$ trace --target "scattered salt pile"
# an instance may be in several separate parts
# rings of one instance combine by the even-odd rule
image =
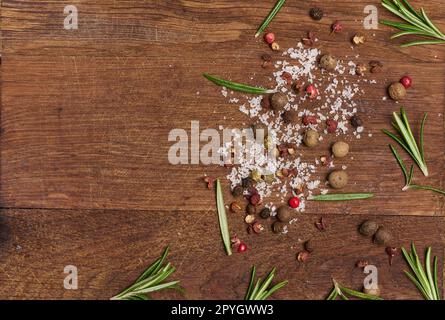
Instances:
[[[297,211],[305,211],[305,198],[314,193],[327,193],[326,184],[312,178],[319,164],[334,167],[332,158],[315,158],[311,163],[302,161],[304,131],[309,128],[318,130],[320,142],[328,135],[344,136],[349,134],[359,140],[364,131],[363,127],[354,128],[349,124],[351,117],[357,113],[357,98],[365,93],[360,87],[361,83],[375,84],[376,80],[369,80],[357,74],[357,64],[352,61],[338,61],[334,72],[329,72],[318,67],[318,59],[322,53],[319,49],[305,47],[299,42],[295,48],[290,48],[282,54],[282,59],[275,62],[273,76],[276,83],[275,90],[286,94],[289,102],[283,110],[295,110],[300,118],[309,116],[315,120],[310,123],[283,122],[281,114],[264,107],[262,101],[266,96],[250,96],[232,97],[236,94],[223,87],[222,94],[233,104],[239,104],[239,110],[251,118],[255,128],[266,128],[266,141],[254,141],[251,145],[238,142],[227,143],[219,152],[226,156],[232,153],[235,147],[240,149],[242,154],[247,154],[251,156],[237,159],[238,163],[232,167],[227,177],[231,184],[232,188],[242,183],[242,178],[253,177],[256,182],[255,187],[262,200],[276,194],[282,202],[292,195],[299,195],[301,202]],[[312,100],[303,90],[312,83],[318,90],[318,96]],[[326,124],[327,120],[336,122],[337,126],[335,131],[328,130]],[[268,145],[278,147],[273,150],[276,156],[267,156]],[[274,212],[275,204],[262,202]],[[302,92],[295,91],[295,83],[300,88]],[[255,156],[255,161],[250,160]]]

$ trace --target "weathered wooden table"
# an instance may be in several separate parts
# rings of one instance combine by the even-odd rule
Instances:
[[[283,48],[292,46],[310,30],[315,31],[320,41],[316,46],[340,56],[351,53],[348,41],[358,30],[364,32],[368,39],[365,45],[354,49],[363,61],[380,60],[386,70],[377,76],[379,84],[368,88],[358,107],[374,136],[352,141],[354,161],[347,160],[348,169],[355,182],[345,191],[368,190],[377,196],[366,202],[310,205],[288,235],[277,236],[269,232],[260,236],[246,236],[250,251],[242,255],[225,256],[221,243],[213,194],[202,182],[203,173],[220,177],[228,171],[222,167],[195,165],[172,166],[168,162],[168,132],[174,128],[189,129],[191,120],[199,120],[202,127],[218,128],[226,115],[233,128],[248,120],[222,97],[219,90],[200,75],[208,71],[230,78],[248,81],[248,75],[262,72],[258,57],[267,50],[263,42],[252,38],[256,28],[271,8],[273,1],[78,1],[23,1],[3,0],[1,4],[2,34],[1,93],[0,298],[15,299],[32,298],[107,299],[132,282],[167,244],[171,247],[170,259],[177,268],[175,275],[186,289],[186,295],[168,291],[155,294],[154,298],[221,299],[240,299],[245,292],[251,265],[255,264],[263,274],[276,265],[279,279],[289,279],[289,286],[273,296],[278,299],[323,299],[331,287],[331,277],[358,290],[365,275],[354,265],[358,259],[367,259],[378,267],[383,297],[391,299],[421,298],[402,272],[407,266],[400,255],[395,257],[393,266],[389,267],[384,248],[374,245],[355,231],[361,220],[371,217],[391,229],[396,237],[393,244],[408,246],[413,240],[419,249],[431,245],[442,266],[444,250],[444,197],[422,191],[400,192],[403,179],[388,149],[388,140],[379,130],[390,125],[391,112],[400,106],[382,99],[387,85],[408,72],[415,82],[404,104],[412,119],[418,119],[424,111],[430,112],[426,132],[426,153],[431,174],[428,184],[444,186],[444,104],[445,46],[431,46],[402,49],[389,40],[390,28],[365,31],[362,25],[364,5],[375,4],[381,17],[390,17],[376,1],[289,1],[271,25]],[[413,1],[416,6],[422,5],[438,25],[445,29],[445,22],[439,0]],[[316,251],[306,264],[297,264],[295,257],[300,242],[309,239],[316,241]],[[78,290],[66,290],[63,285],[65,265],[76,265],[79,275]],[[79,16],[78,30],[64,30],[65,5],[76,5]],[[318,3],[327,13],[322,22],[313,22],[308,15],[309,8]],[[232,231],[245,234],[242,218],[230,214],[229,221]],[[329,26],[336,19],[345,22],[345,32],[329,37]],[[328,231],[320,233],[313,225],[322,215],[329,223]],[[420,124],[416,120],[413,125],[417,134]]]

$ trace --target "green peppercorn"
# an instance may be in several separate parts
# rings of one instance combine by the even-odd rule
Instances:
[[[261,210],[260,215],[261,218],[266,219],[270,217],[271,211],[269,208],[265,208]]]

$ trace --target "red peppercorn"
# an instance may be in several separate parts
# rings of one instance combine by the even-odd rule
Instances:
[[[342,31],[343,27],[343,25],[338,21],[336,21],[332,24],[331,29],[331,33],[337,33]]]
[[[245,243],[241,242],[238,247],[237,251],[238,253],[242,253],[247,251],[247,245]]]
[[[261,198],[259,194],[257,193],[255,193],[251,195],[250,199],[250,203],[255,206],[257,205],[261,202]]]
[[[326,122],[327,127],[327,131],[330,133],[334,133],[337,129],[338,125],[338,122],[334,120],[330,119],[329,118]]]
[[[310,99],[312,99],[316,98],[318,94],[318,89],[317,91],[316,87],[312,84],[308,86],[307,85],[306,92],[309,96]]]
[[[317,124],[317,120],[315,116],[304,116],[303,119],[303,124],[306,125],[313,124]]]
[[[275,36],[274,33],[266,33],[264,37],[264,39],[268,44],[272,44],[275,40]]]
[[[411,87],[412,85],[412,78],[409,76],[405,76],[401,78],[400,83],[407,89]]]
[[[290,207],[296,209],[294,208],[298,208],[300,204],[300,199],[297,197],[293,197],[289,199],[289,203],[288,201]]]
[[[281,76],[282,79],[286,81],[286,84],[290,86],[292,83],[292,76],[291,74],[287,72],[283,72]]]

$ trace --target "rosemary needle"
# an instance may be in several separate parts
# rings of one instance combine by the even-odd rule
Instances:
[[[260,26],[257,31],[255,35],[255,38],[257,38],[265,29],[274,18],[276,15],[280,10],[284,4],[285,4],[286,0],[279,0],[266,18]]]
[[[221,234],[226,252],[229,256],[232,254],[230,236],[228,225],[227,218],[224,201],[222,191],[221,184],[219,179],[217,179],[216,182],[216,198],[218,215]]]
[[[274,90],[270,90],[263,88],[259,87],[255,87],[243,84],[230,81],[222,79],[216,76],[205,73],[204,72],[203,76],[210,81],[220,86],[222,86],[232,90],[249,93],[258,94],[265,94],[274,92]]]
[[[370,193],[350,193],[348,194],[330,194],[320,195],[310,196],[309,195],[308,200],[315,201],[341,201],[354,200],[358,200],[372,198],[374,194]]]

